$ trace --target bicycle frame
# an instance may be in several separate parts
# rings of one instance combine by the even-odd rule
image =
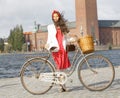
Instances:
[[[74,51],[76,52],[72,60],[71,67],[70,66],[69,77],[75,70],[76,69],[77,69],[79,65],[82,61],[83,60],[85,60],[89,68],[91,69],[91,68],[86,59],[86,57],[93,54],[94,53],[84,54],[83,54],[82,50],[78,47],[76,46],[77,49]],[[78,57],[78,55],[79,55],[79,56]]]
[[[72,75],[72,73],[75,71],[76,68],[78,68],[78,66],[79,66],[80,62],[82,62],[82,60],[85,60],[87,62],[87,64],[90,69],[90,70],[92,70],[86,59],[87,56],[92,55],[93,53],[89,53],[89,54],[83,54],[82,50],[80,49],[81,48],[76,45],[76,50],[74,51],[75,53],[73,57],[72,62],[71,62],[71,67],[69,68],[69,71],[68,71],[68,76]],[[51,55],[51,52],[49,51],[48,56],[43,58],[46,58],[46,60],[49,60],[50,61],[49,59]],[[53,63],[50,63],[55,66]],[[55,61],[53,60],[53,61]],[[68,53],[69,53],[69,52]],[[78,55],[79,55],[79,56]],[[52,59],[53,59],[53,58]],[[79,62],[79,63],[78,63]],[[55,69],[56,69],[56,68]]]
[[[20,70],[21,81],[25,89],[29,92],[33,94],[43,94],[50,90],[52,88],[53,84],[65,84],[69,76],[71,76],[76,69],[77,69],[78,75],[78,77],[82,84],[88,89],[94,91],[100,91],[105,89],[109,87],[113,81],[114,79],[115,73],[114,68],[111,62],[106,58],[102,56],[98,55],[94,55],[94,53],[92,53],[84,54],[79,46],[75,45],[76,47],[75,51],[73,51],[74,53],[72,57],[71,63],[71,67],[64,70],[58,71],[57,70],[55,66],[55,62],[53,63],[54,60],[53,59],[50,51],[48,51],[47,56],[44,56],[33,57],[25,62],[22,67],[21,72]],[[47,88],[46,85],[46,84],[39,86],[46,87],[45,89],[46,90],[43,90],[40,88],[41,89],[39,93],[39,90],[36,91],[36,86],[32,87],[35,88],[33,89],[32,90],[31,84],[33,84],[34,86],[33,76],[35,80],[48,83],[49,88],[48,86]],[[104,76],[102,72],[106,73],[106,68],[108,69],[110,73],[110,77],[106,76],[107,77],[103,77],[103,80],[98,77]],[[40,67],[40,71],[39,68],[35,70],[34,69],[35,66],[34,65],[42,66],[44,67]],[[100,70],[98,69],[104,67],[104,63],[106,65],[107,63],[107,67],[106,66],[105,70],[102,69]],[[50,68],[50,71],[46,72],[47,68]],[[32,70],[32,74],[27,74],[25,74],[29,72],[31,73]],[[28,79],[32,81],[29,84]],[[88,68],[84,70],[84,67],[86,67]],[[96,58],[98,62],[97,64],[96,62]],[[94,67],[95,64],[97,67]],[[69,51],[68,54],[69,56]],[[98,81],[95,80],[97,79]],[[46,55],[46,53],[44,54]],[[29,69],[30,67],[30,71]],[[44,69],[45,67],[45,71]],[[101,71],[103,70],[103,72]],[[34,72],[35,71],[37,72]],[[29,76],[26,76],[27,75]],[[26,78],[27,77],[29,78]],[[36,84],[36,81],[35,82]]]

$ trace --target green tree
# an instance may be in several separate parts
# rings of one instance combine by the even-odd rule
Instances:
[[[13,51],[14,49],[14,35],[15,35],[13,30],[10,30],[10,34],[8,38],[8,43],[12,45],[11,47]]]
[[[12,49],[10,44],[6,45],[4,47],[4,52],[8,53],[12,52]]]
[[[3,52],[4,50],[4,39],[0,38],[0,51]]]
[[[8,38],[8,43],[12,45],[12,49],[16,51],[21,51],[22,49],[22,45],[24,44],[24,40],[23,29],[21,25],[20,26],[18,25],[12,30],[10,30],[10,34]]]
[[[25,42],[22,47],[22,51],[25,52],[27,51],[27,44]]]

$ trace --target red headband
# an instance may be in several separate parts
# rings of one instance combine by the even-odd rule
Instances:
[[[55,13],[58,14],[59,18],[61,16],[59,11],[55,10],[52,12],[52,19],[53,17],[53,16]]]

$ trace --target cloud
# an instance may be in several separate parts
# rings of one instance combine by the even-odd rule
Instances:
[[[51,19],[51,14],[52,10],[56,9],[62,11],[66,12],[65,14],[66,18],[69,20],[74,19],[71,17],[69,18],[71,12],[74,12],[74,9],[72,9],[74,5],[75,4],[71,3],[75,1],[71,0],[65,0],[61,2],[62,1],[54,0],[0,0],[0,18],[1,22],[0,27],[0,37],[6,36],[10,35],[9,34],[10,29],[12,29],[18,24],[22,24],[24,30],[28,31],[33,29],[34,23],[34,21],[42,25],[44,25],[48,24],[52,22]],[[72,5],[72,6],[69,5],[73,4]],[[73,10],[68,10],[71,9]],[[65,11],[69,11],[67,12]]]
[[[98,14],[98,19],[112,20],[120,20],[120,9],[119,11],[120,8],[119,3],[120,5],[120,0],[97,0],[97,4]]]
[[[9,35],[10,31],[10,29],[12,29],[18,24],[23,26],[24,31],[29,31],[33,30],[34,26],[34,21],[42,25],[46,25],[51,23],[51,14],[54,9],[56,9],[60,11],[60,12],[64,12],[64,16],[69,20],[67,21],[75,21],[75,0],[0,0],[0,33],[0,37],[6,37]],[[120,5],[120,0],[97,0],[98,12],[98,19],[118,19],[119,21],[120,15],[120,8],[119,3]]]

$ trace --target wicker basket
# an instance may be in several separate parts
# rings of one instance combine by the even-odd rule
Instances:
[[[94,51],[94,46],[93,37],[89,35],[82,37],[79,39],[79,45],[83,53],[86,54],[90,53]]]

